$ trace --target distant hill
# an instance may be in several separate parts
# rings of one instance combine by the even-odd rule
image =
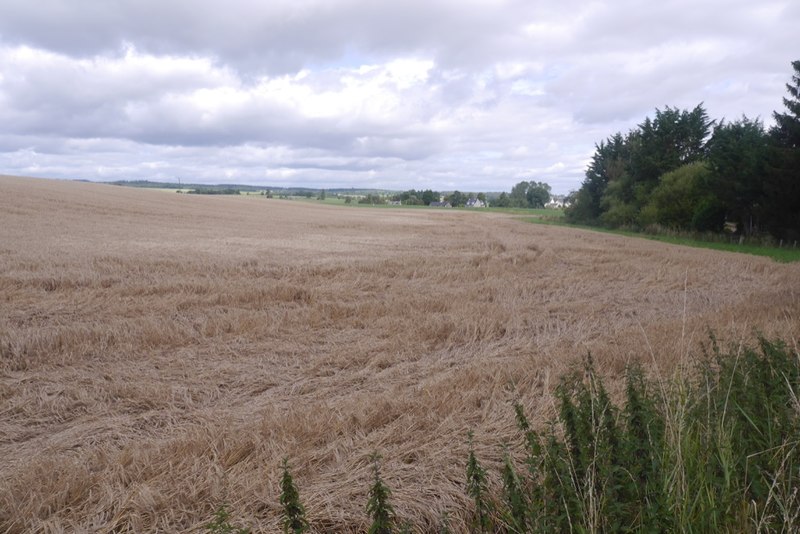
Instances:
[[[320,193],[324,188],[288,187],[281,187],[265,185],[221,184],[199,184],[195,183],[155,182],[144,180],[121,180],[106,183],[120,186],[146,188],[177,189],[192,189],[206,192],[238,190],[242,192],[253,192],[270,191],[274,194],[291,196],[296,195],[302,196],[309,193],[315,195]],[[357,188],[330,188],[325,190],[327,194],[336,195],[343,195],[394,194],[401,191],[381,189]]]

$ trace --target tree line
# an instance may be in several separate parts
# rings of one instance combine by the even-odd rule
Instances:
[[[617,133],[597,144],[580,189],[572,195],[572,204],[566,211],[567,220],[574,223],[640,229],[653,225],[688,231],[719,232],[726,228],[742,235],[769,234],[778,239],[797,240],[800,236],[800,61],[794,61],[791,83],[787,84],[788,98],[782,99],[787,112],[774,112],[775,125],[767,131],[761,121],[743,116],[735,121],[711,120],[702,104],[691,110],[672,108],[656,109],[654,118],[648,118],[625,135]]]
[[[413,189],[391,196],[391,200],[400,202],[404,205],[429,205],[433,202],[443,201],[447,202],[453,207],[464,207],[468,201],[475,199],[480,201],[485,205],[494,207],[543,208],[551,201],[551,187],[544,182],[528,181],[523,180],[515,185],[509,193],[503,192],[498,195],[488,195],[484,193],[466,193],[456,190],[448,194],[443,194],[437,191],[430,190],[418,191]]]
[[[551,188],[547,183],[541,182],[523,180],[515,185],[512,189],[510,194],[502,193],[492,202],[492,207],[504,207],[525,208],[538,209],[543,208],[551,201]]]

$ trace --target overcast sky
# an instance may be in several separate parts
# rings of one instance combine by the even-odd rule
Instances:
[[[0,173],[91,180],[138,179],[211,183],[245,183],[286,186],[503,191],[523,179],[549,182],[557,194],[578,188],[595,143],[619,130],[625,132],[665,105],[691,109],[702,101],[712,118],[761,117],[769,127],[773,110],[781,110],[792,61],[799,59],[800,3],[796,0],[612,0],[591,2],[572,0],[224,0],[0,0]]]

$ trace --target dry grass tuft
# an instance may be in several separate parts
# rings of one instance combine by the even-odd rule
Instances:
[[[495,214],[410,210],[348,209],[259,198],[194,196],[90,184],[1,177],[0,192],[0,530],[8,532],[127,531],[201,531],[221,502],[229,502],[235,522],[266,533],[278,530],[280,461],[287,456],[315,531],[364,532],[371,451],[384,455],[383,474],[399,516],[427,532],[446,511],[456,532],[466,529],[469,501],[463,489],[468,430],[474,429],[476,453],[489,465],[501,459],[503,443],[517,440],[510,401],[518,398],[536,423],[552,414],[552,389],[559,376],[590,349],[612,392],[626,364],[635,359],[664,374],[715,330],[722,341],[748,338],[754,330],[796,340],[800,334],[799,265],[562,228],[526,224]]]

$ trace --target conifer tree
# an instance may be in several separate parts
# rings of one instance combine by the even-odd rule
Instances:
[[[786,85],[789,97],[784,97],[783,102],[787,112],[773,114],[776,123],[770,131],[773,146],[764,185],[767,222],[770,231],[774,236],[791,241],[800,239],[800,60],[792,62],[793,71],[792,82]]]
[[[783,103],[789,113],[782,113],[774,112],[773,117],[776,123],[770,132],[778,145],[785,148],[789,148],[800,149],[800,60],[791,62],[794,72],[791,83],[786,83],[786,88],[789,94],[789,98],[783,97]]]

